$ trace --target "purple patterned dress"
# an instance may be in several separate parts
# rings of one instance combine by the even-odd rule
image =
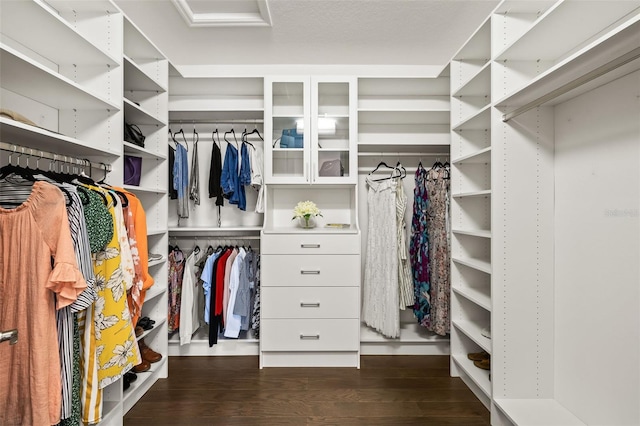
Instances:
[[[409,249],[414,289],[414,304],[413,308],[414,314],[421,325],[426,327],[430,327],[430,291],[429,268],[429,242],[427,230],[427,213],[429,202],[427,187],[427,172],[420,163],[415,174],[415,182],[413,212],[411,231],[410,245]]]

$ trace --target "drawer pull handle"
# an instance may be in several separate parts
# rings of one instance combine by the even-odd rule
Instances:
[[[301,244],[301,248],[320,248],[320,244]]]
[[[320,274],[320,270],[301,270],[300,273],[304,275],[318,275]]]
[[[306,303],[308,302],[300,302],[300,306],[303,307],[320,307],[320,302]]]
[[[320,335],[319,334],[313,335],[308,335],[300,334],[300,339],[303,340],[318,340],[320,339]]]

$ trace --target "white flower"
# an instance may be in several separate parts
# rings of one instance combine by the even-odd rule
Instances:
[[[294,215],[293,219],[304,217],[308,218],[314,216],[322,216],[321,212],[318,208],[314,202],[308,200],[306,201],[302,201],[297,204],[293,211]]]

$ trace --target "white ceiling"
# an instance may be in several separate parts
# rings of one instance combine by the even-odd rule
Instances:
[[[483,21],[497,4],[497,0],[266,0],[272,26],[190,26],[171,0],[115,0],[128,17],[156,44],[176,67],[187,66],[273,65],[277,64],[415,66],[444,66],[458,49]],[[239,13],[255,9],[256,0],[183,0],[196,15],[217,10],[228,13],[234,2]]]

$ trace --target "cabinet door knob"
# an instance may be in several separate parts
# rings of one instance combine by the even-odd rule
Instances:
[[[320,307],[320,302],[310,302],[312,303],[306,302],[300,302],[300,306],[303,307]]]
[[[320,339],[320,335],[319,334],[313,335],[308,335],[300,334],[300,339],[303,340],[318,340]]]
[[[301,248],[320,248],[320,244],[301,244]]]
[[[301,270],[300,273],[304,275],[318,275],[320,274],[320,270]]]

